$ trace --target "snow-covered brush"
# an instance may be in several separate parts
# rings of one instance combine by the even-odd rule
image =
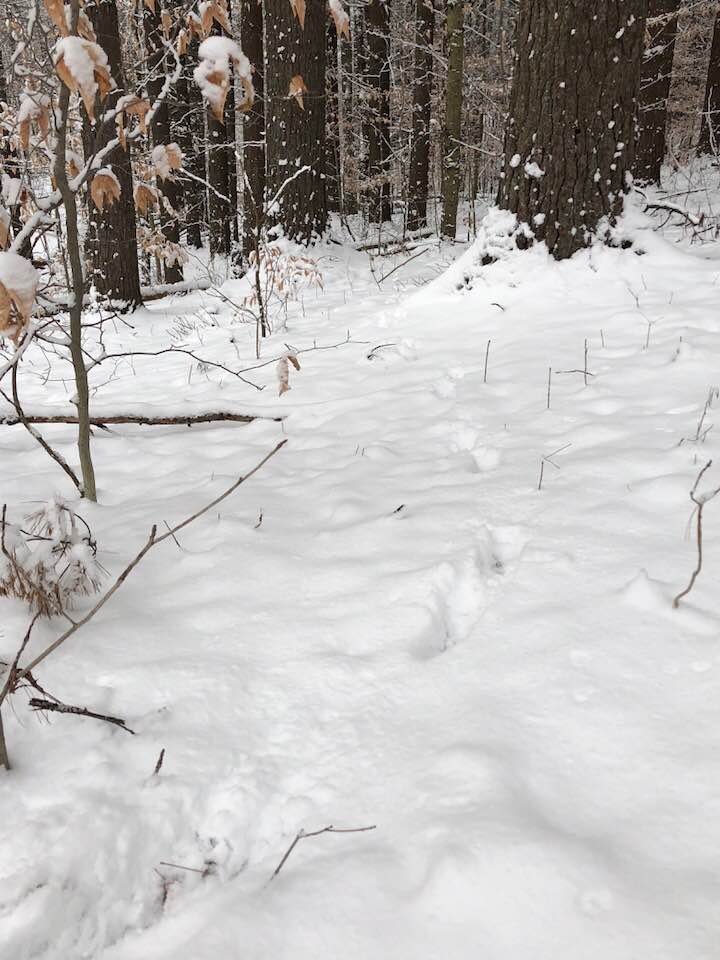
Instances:
[[[13,597],[26,602],[32,611],[44,617],[59,615],[72,607],[78,597],[93,595],[99,591],[104,575],[104,570],[97,560],[97,546],[87,525],[62,499],[55,498],[27,517],[21,526],[7,523],[5,507],[0,522],[0,596]]]

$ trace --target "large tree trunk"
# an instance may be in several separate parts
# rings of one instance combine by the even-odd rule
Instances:
[[[157,2],[153,9],[144,5],[144,22],[145,42],[148,58],[147,64],[149,73],[147,85],[151,102],[155,102],[164,87],[166,69],[169,69],[168,59],[163,43],[160,6]],[[157,183],[161,204],[160,219],[162,232],[167,242],[180,245],[180,219],[183,215],[183,191],[180,182],[173,178],[163,179],[158,176]],[[150,130],[154,147],[171,144],[170,107],[167,96],[155,112],[151,121]],[[183,281],[183,268],[178,262],[165,263],[164,272],[164,283],[177,283]]]
[[[368,151],[368,174],[370,182],[370,218],[372,222],[380,223],[391,220],[392,214],[390,179],[390,159],[391,155],[390,138],[390,11],[389,0],[370,0],[365,9],[366,81],[368,89],[368,114],[366,120]]]
[[[460,186],[462,179],[462,147],[461,143],[463,88],[464,46],[464,0],[448,0],[446,19],[446,37],[448,56],[448,72],[446,90],[446,112],[444,136],[442,236],[455,239]]]
[[[517,28],[515,66],[504,151],[504,167],[498,193],[498,206],[512,212],[538,240],[544,240],[556,259],[565,259],[590,243],[604,219],[612,223],[622,210],[634,166],[636,113],[645,25],[646,1],[638,0],[598,4],[595,0],[577,0],[572,5],[560,0],[522,0]]]
[[[91,266],[91,280],[100,293],[127,304],[131,310],[142,302],[138,261],[137,233],[131,160],[131,146],[128,141],[126,150],[118,146],[105,156],[101,165],[111,168],[120,183],[121,191],[120,199],[100,211],[89,201],[89,221],[85,247]],[[97,0],[86,7],[99,43],[108,58],[111,72],[117,86],[103,105],[103,109],[111,109],[120,97],[126,94],[118,20],[118,12],[115,0]],[[92,125],[83,112],[83,139],[85,154],[88,159],[105,146],[117,134],[113,124]]]
[[[325,98],[326,0],[306,0],[304,31],[300,26],[288,0],[265,0],[266,66],[266,124],[268,192],[271,199],[278,198],[271,215],[288,238],[307,245],[323,234],[327,226],[327,207],[325,181]],[[301,80],[305,88],[295,96],[288,96],[291,86],[299,88]]]
[[[650,0],[647,43],[642,67],[640,89],[640,136],[638,144],[635,172],[637,181],[647,183],[659,183],[666,145],[667,106],[672,77],[672,70],[678,19],[679,0]]]
[[[244,0],[241,9],[241,39],[243,51],[254,68],[253,79],[255,98],[252,108],[244,114],[244,138],[243,167],[245,175],[243,209],[242,253],[246,261],[252,251],[256,249],[258,232],[263,216],[265,184],[265,143],[264,84],[264,56],[262,0]]]
[[[408,189],[407,230],[416,231],[426,226],[430,153],[430,133],[433,66],[433,47],[435,12],[432,0],[415,0],[415,47],[413,93],[412,132]]]
[[[715,21],[707,78],[698,151],[700,153],[710,153],[717,155],[720,151],[720,11],[718,11]]]

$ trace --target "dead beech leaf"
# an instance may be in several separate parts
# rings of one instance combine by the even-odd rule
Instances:
[[[10,236],[10,228],[11,220],[10,213],[0,204],[0,250],[5,250],[9,246]]]
[[[135,186],[134,193],[134,199],[137,210],[142,216],[146,216],[149,211],[157,206],[158,202],[158,195],[156,190],[150,185],[140,183]]]
[[[232,26],[229,17],[227,7],[225,0],[216,0],[211,7],[213,19],[225,32],[228,36],[232,36]]]
[[[65,37],[69,35],[65,13],[65,9],[64,0],[44,0],[44,5],[48,14],[61,36]]]
[[[172,25],[172,18],[170,14],[167,9],[163,9],[160,16],[162,32],[167,39],[171,31]]]
[[[276,370],[278,378],[278,395],[281,396],[290,390],[289,381],[289,372],[288,357],[282,357],[278,362]]]
[[[116,201],[120,199],[120,185],[115,175],[108,171],[102,170],[95,174],[91,182],[90,191],[91,197],[97,209],[102,212],[106,206],[110,206]]]
[[[288,355],[288,361],[292,364],[296,371],[300,371],[301,367],[297,356],[293,355]]]
[[[350,39],[349,17],[342,4],[341,0],[329,0],[329,12],[335,23],[336,31],[338,37],[342,35],[349,41]]]
[[[176,47],[178,56],[182,57],[185,56],[189,48],[190,42],[190,37],[188,31],[184,28],[179,31],[177,38]]]
[[[296,75],[291,78],[289,85],[288,94],[289,97],[295,98],[296,102],[301,110],[304,110],[303,94],[308,92],[308,89],[301,75]]]
[[[85,11],[80,10],[78,20],[78,35],[91,42],[97,42],[97,37],[91,22]]]
[[[156,4],[155,0],[144,0],[145,6],[154,14],[156,11]]]
[[[306,4],[305,0],[290,0],[290,4],[293,11],[298,20],[301,29],[304,31],[306,10]]]

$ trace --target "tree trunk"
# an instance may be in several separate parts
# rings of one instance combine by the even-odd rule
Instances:
[[[0,137],[0,177],[3,173],[12,180],[20,180],[20,158],[11,138],[8,134]],[[22,229],[21,204],[9,204],[9,210],[11,221],[11,237],[15,237]],[[0,103],[5,103],[9,105],[7,82],[1,47],[0,48]],[[27,259],[32,259],[32,238],[29,236],[18,253]]]
[[[675,43],[677,31],[679,0],[649,0],[648,37],[641,74],[639,105],[640,113],[640,137],[638,142],[635,174],[638,181],[646,183],[659,183],[666,145],[667,105],[670,91]]]
[[[594,0],[577,0],[573,5],[555,0],[522,0],[517,27],[515,67],[504,147],[504,164],[497,200],[499,206],[513,213],[525,229],[518,242],[526,246],[530,232],[546,244],[556,259],[565,259],[589,244],[603,222],[612,223],[622,211],[634,164],[636,113],[645,25],[646,1],[636,0],[599,4]]]
[[[376,224],[391,220],[392,214],[390,179],[390,158],[391,154],[390,137],[390,11],[389,0],[370,0],[365,9],[365,39],[366,61],[365,81],[368,88],[368,114],[366,119],[368,150],[368,175],[370,183],[370,220]]]
[[[268,192],[271,199],[278,198],[272,216],[288,238],[307,245],[323,234],[328,224],[325,179],[325,100],[326,0],[306,0],[304,31],[300,26],[288,0],[265,0],[266,65],[266,119]],[[306,89],[290,97],[291,82],[299,87],[301,80]]]
[[[341,212],[341,189],[339,181],[339,150],[338,145],[339,137],[338,126],[339,78],[337,68],[339,39],[333,20],[327,17],[326,83],[326,190],[328,211]]]
[[[119,145],[104,157],[102,166],[110,167],[120,183],[121,198],[100,211],[88,200],[89,221],[85,247],[91,266],[91,279],[99,292],[114,300],[125,302],[130,310],[142,303],[138,259],[137,232],[131,159],[131,145],[128,141],[126,151]],[[86,8],[99,44],[107,55],[112,76],[118,86],[109,96],[102,109],[112,109],[119,98],[126,95],[116,0],[96,0]],[[113,124],[91,124],[83,111],[83,142],[86,159],[90,158],[117,135]]]
[[[150,101],[154,102],[162,90],[165,80],[165,71],[169,68],[167,55],[164,48],[160,5],[156,3],[154,10],[146,5],[143,6],[144,24],[149,76],[147,84]],[[157,176],[157,184],[161,205],[160,218],[162,233],[168,243],[180,245],[180,219],[183,215],[183,193],[182,186],[178,180],[173,178],[163,179]],[[150,125],[150,130],[154,147],[171,144],[170,105],[166,97],[155,112]],[[183,269],[181,263],[171,262],[164,265],[164,283],[177,283],[183,281]]]
[[[720,11],[718,11],[715,21],[706,85],[698,150],[702,154],[712,154],[716,156],[720,153]]]
[[[448,0],[446,19],[446,35],[448,62],[448,71],[446,91],[446,114],[444,136],[443,179],[443,208],[441,232],[443,236],[454,239],[456,235],[457,215],[460,187],[462,180],[462,147],[461,142],[462,122],[464,50],[464,0]]]
[[[415,46],[413,92],[412,133],[409,176],[407,227],[408,231],[415,231],[427,226],[428,179],[429,175],[431,106],[433,67],[433,47],[435,12],[432,0],[415,0]]]
[[[263,215],[265,184],[264,52],[262,0],[244,0],[241,7],[241,39],[243,51],[254,68],[253,79],[255,98],[252,108],[244,114],[244,139],[243,166],[245,174],[243,209],[242,254],[246,262],[251,252],[256,249],[258,232],[260,228]]]
[[[194,39],[186,54],[182,76],[176,87],[175,97],[171,106],[172,120],[176,138],[184,157],[183,191],[186,235],[187,245],[197,249],[202,246],[202,225],[206,220],[205,153],[205,134],[204,107],[200,91],[193,79],[193,70],[198,64],[198,41]]]

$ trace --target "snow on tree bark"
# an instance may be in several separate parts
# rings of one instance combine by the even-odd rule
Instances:
[[[638,142],[635,175],[640,182],[659,183],[666,146],[667,106],[671,86],[673,62],[678,19],[679,0],[650,0],[648,12],[648,36],[641,74],[640,93],[640,137]]]
[[[111,168],[120,186],[120,198],[100,211],[91,201],[88,205],[89,221],[85,247],[92,269],[91,279],[99,292],[115,300],[124,301],[131,308],[142,303],[138,262],[136,215],[134,202],[131,146],[128,141],[126,151],[119,145],[103,159],[104,166]],[[85,8],[99,42],[107,56],[111,74],[117,86],[109,95],[105,105],[107,109],[113,108],[120,97],[126,94],[117,5],[113,0],[98,0]],[[100,127],[90,125],[87,115],[83,114],[83,140],[86,159],[102,148],[117,134],[111,123]]]
[[[711,153],[717,155],[720,151],[720,9],[715,19],[702,116],[701,129],[698,147],[698,152],[706,154]]]
[[[244,187],[242,249],[245,260],[256,246],[256,233],[262,217],[265,186],[265,149],[264,82],[264,56],[262,0],[244,0],[241,9],[241,40],[244,52],[253,66],[253,83],[255,91],[255,103],[244,115],[244,140],[243,161],[246,180]]]
[[[143,10],[145,42],[148,59],[147,67],[149,72],[147,84],[151,102],[155,102],[161,93],[165,80],[165,70],[167,66],[167,55],[163,42],[163,34],[160,6],[155,4],[151,7],[144,5]],[[177,178],[158,179],[157,184],[161,199],[160,221],[163,235],[168,243],[180,244],[180,219],[183,214],[183,188]],[[151,120],[150,129],[154,146],[168,145],[171,141],[170,105],[167,97],[160,103]],[[179,262],[165,263],[164,272],[164,283],[177,283],[183,281],[183,268]]]
[[[457,212],[462,171],[462,149],[461,144],[463,88],[464,46],[464,0],[448,0],[445,29],[448,55],[448,73],[446,89],[446,111],[444,135],[443,176],[443,210],[441,231],[443,236],[454,239],[456,235]]]
[[[435,20],[435,11],[432,0],[415,0],[415,42],[413,94],[412,132],[408,189],[408,204],[407,227],[409,231],[415,231],[427,226],[428,183],[429,177],[431,104],[433,69],[433,44]]]
[[[265,0],[266,75],[265,79],[268,195],[272,198],[280,193],[275,210],[270,212],[272,220],[281,227],[288,238],[307,245],[325,232],[328,221],[325,178],[326,148],[325,144],[326,0],[306,0],[304,30],[288,0]],[[300,77],[307,90],[299,96],[290,96],[291,84]],[[309,169],[299,174],[306,165]]]
[[[565,259],[590,243],[604,217],[613,222],[622,211],[634,164],[636,132],[636,115],[647,0],[614,0],[599,5],[595,0],[577,0],[573,5],[557,0],[522,0],[516,35],[515,71],[505,138],[503,172],[498,192],[497,205],[514,213],[520,223],[528,225],[537,239],[545,241],[556,259]]]
[[[391,148],[390,143],[390,96],[391,82],[390,59],[390,11],[389,0],[369,0],[365,10],[365,82],[368,88],[368,106],[366,120],[366,136],[368,147],[368,174],[370,182],[370,221],[377,223],[389,221],[392,215],[390,171]]]

